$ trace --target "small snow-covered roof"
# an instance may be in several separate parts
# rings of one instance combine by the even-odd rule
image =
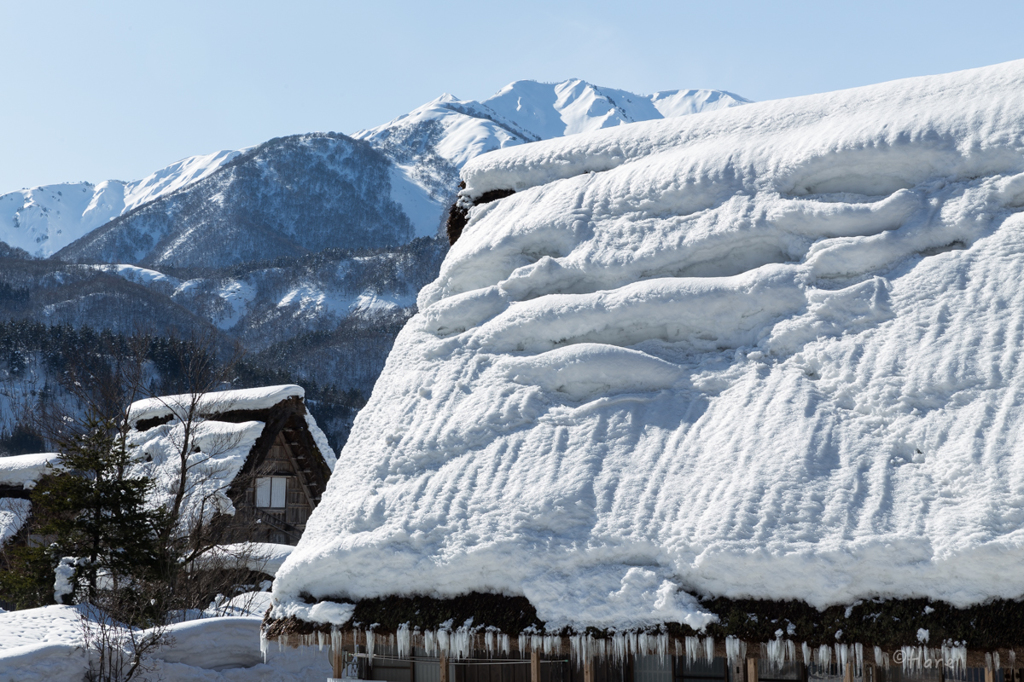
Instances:
[[[290,398],[304,398],[304,388],[296,385],[274,386],[206,393],[164,396],[138,401],[129,407],[129,422],[133,427],[128,433],[137,472],[153,479],[156,483],[150,502],[159,506],[169,502],[174,493],[180,468],[180,454],[185,437],[187,415],[194,400],[197,419],[191,426],[191,444],[195,451],[189,455],[190,476],[196,481],[189,485],[183,519],[201,513],[208,519],[213,513],[234,514],[234,506],[228,495],[229,488],[242,469],[266,426],[264,421],[252,420],[238,423],[219,421],[216,416],[235,411],[258,412],[271,409]],[[308,410],[303,410],[302,419],[325,462],[332,471],[337,458],[326,437]],[[167,420],[140,430],[137,425],[144,420]]]
[[[469,162],[464,171],[466,205],[492,190],[516,190],[514,195],[469,209],[467,227],[447,255],[436,281],[426,286],[345,446],[346,475],[335,477],[275,582],[276,615],[304,605],[302,594],[333,601],[395,595],[459,596],[473,591],[526,596],[548,626],[647,627],[673,621],[701,628],[717,618],[694,595],[802,601],[815,609],[870,598],[933,598],[961,607],[1024,596],[1024,334],[1024,255],[1024,60],[991,67],[626,126],[493,152]]]
[[[31,489],[39,479],[46,473],[48,464],[56,465],[60,457],[60,453],[37,453],[4,457],[0,457],[0,485],[17,486],[22,486],[27,489]]]
[[[188,456],[190,482],[182,510],[183,523],[190,523],[201,515],[207,521],[214,513],[231,514],[235,511],[227,492],[248,458],[253,446],[265,428],[265,422],[255,421],[236,423],[207,420],[192,425],[191,441],[192,451]],[[147,476],[154,480],[154,488],[149,497],[150,505],[169,507],[173,499],[180,474],[180,453],[185,437],[185,424],[174,421],[143,431],[129,431],[128,442],[133,448],[134,474]]]
[[[134,425],[141,421],[157,418],[163,418],[182,413],[191,405],[193,400],[199,400],[196,406],[199,414],[208,415],[240,410],[260,410],[270,408],[284,400],[294,397],[304,398],[304,389],[297,385],[279,385],[275,386],[212,392],[199,395],[185,394],[149,398],[134,402],[129,409],[129,422]]]
[[[29,500],[17,498],[0,498],[0,547],[17,534],[28,520],[31,509],[31,505]]]

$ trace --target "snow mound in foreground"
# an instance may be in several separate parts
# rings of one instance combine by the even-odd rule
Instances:
[[[261,654],[260,615],[240,617],[210,617],[170,625],[166,630],[166,644],[150,651],[144,662],[149,678],[172,682],[201,680],[207,682],[252,681],[268,682],[321,681],[331,673],[327,654],[269,646]],[[0,682],[42,682],[83,679],[89,670],[90,656],[96,668],[98,655],[95,648],[86,655],[86,633],[90,634],[90,643],[94,648],[98,639],[96,622],[105,615],[83,606],[54,606],[0,613]]]
[[[473,590],[526,595],[549,625],[638,626],[673,620],[699,626],[710,620],[690,594],[801,600],[818,607],[869,597],[931,597],[962,606],[1024,593],[1024,365],[1024,60],[1005,65],[647,123],[498,151],[469,162],[463,173],[467,202],[494,189],[515,189],[515,195],[475,207],[435,282],[420,292],[419,313],[400,334],[367,407],[360,412],[327,493],[275,583],[276,613],[286,614],[300,596],[361,598],[392,594],[456,595]]]

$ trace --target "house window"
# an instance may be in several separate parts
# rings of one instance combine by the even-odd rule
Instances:
[[[286,502],[287,477],[261,477],[256,479],[256,506],[262,508],[285,508]]]

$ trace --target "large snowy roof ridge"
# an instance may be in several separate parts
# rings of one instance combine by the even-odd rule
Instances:
[[[944,135],[954,135],[970,125],[977,109],[968,105],[966,110],[952,116],[917,110],[901,112],[901,103],[908,104],[920,95],[923,88],[937,85],[940,91],[931,94],[969,98],[979,69],[939,76],[917,77],[843,91],[764,102],[754,102],[741,107],[712,111],[696,117],[685,116],[672,119],[670,123],[647,121],[631,125],[624,131],[613,128],[589,133],[587,143],[581,144],[573,138],[556,138],[532,145],[526,150],[511,148],[496,151],[473,160],[462,169],[466,188],[461,194],[471,198],[496,189],[512,189],[519,191],[556,180],[613,169],[628,159],[632,161],[667,150],[713,141],[720,144],[728,138],[736,138],[738,151],[734,165],[764,161],[756,145],[748,144],[766,134],[787,134],[787,130],[801,127],[811,134],[810,140],[793,140],[795,156],[828,151],[829,138],[823,134],[828,130],[830,117],[848,107],[856,99],[864,115],[861,130],[851,139],[844,139],[842,150],[832,146],[838,151],[898,142],[900,132],[917,117],[921,135],[932,135],[940,145]],[[1006,72],[1006,65],[988,68],[989,73]],[[961,143],[972,144],[970,139],[960,139]],[[776,126],[782,120],[789,125]]]
[[[369,402],[357,417],[344,453],[346,476],[333,477],[298,546],[275,579],[276,614],[306,608],[301,596],[357,602],[390,596],[452,598],[474,592],[525,596],[547,627],[629,629],[676,623],[710,627],[715,615],[697,595],[799,603],[822,610],[874,599],[950,611],[953,625],[983,606],[1014,604],[1024,598],[1024,454],[1024,287],[1024,60],[981,69],[626,126],[489,153],[466,165],[467,194],[513,188],[516,193],[469,209],[466,229],[447,255],[438,278],[420,292],[417,314],[400,333]]]

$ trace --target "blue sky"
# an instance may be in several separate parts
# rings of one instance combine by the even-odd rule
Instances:
[[[483,99],[514,79],[558,81],[571,77],[640,93],[679,88],[720,88],[760,101],[982,66],[1024,57],[1024,2],[785,2],[604,2],[379,1],[203,2],[65,2],[0,0],[0,193],[34,185],[78,180],[135,179],[185,156],[247,146],[277,136],[323,129],[348,133],[385,122],[447,91],[461,98]]]

